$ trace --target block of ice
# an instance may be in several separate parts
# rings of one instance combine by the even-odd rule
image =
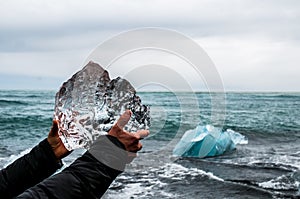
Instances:
[[[124,129],[128,131],[136,131],[142,129],[148,129],[150,124],[150,113],[149,107],[142,104],[140,97],[136,95],[136,92],[132,85],[126,80],[119,77],[110,81],[109,73],[96,63],[90,61],[83,69],[73,75],[68,81],[64,82],[60,89],[56,94],[55,101],[54,119],[59,120],[59,135],[62,141],[68,150],[72,150],[76,148],[84,148],[88,149],[92,142],[97,139],[98,136],[107,133],[121,114],[127,109],[131,110],[133,114],[130,120]]]
[[[185,133],[175,147],[173,151],[173,155],[177,156],[188,157],[200,157],[198,158],[210,157],[224,154],[225,152],[230,151],[235,149],[237,144],[247,144],[248,142],[247,138],[239,133],[229,129],[223,132],[219,129],[209,125],[205,126],[198,126],[194,129],[186,131]]]

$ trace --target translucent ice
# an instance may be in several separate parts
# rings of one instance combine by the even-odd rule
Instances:
[[[107,133],[121,114],[127,109],[129,109],[133,112],[131,119],[125,127],[125,130],[130,131],[136,131],[140,129],[148,129],[150,124],[149,106],[142,105],[140,97],[136,95],[136,91],[128,81],[119,77],[115,79],[111,80],[107,71],[97,64],[90,61],[84,68],[72,76],[68,81],[64,82],[60,89],[56,94],[54,118],[59,121],[59,134],[62,141],[68,150],[71,150],[77,148],[89,148],[90,144],[100,135]]]
[[[247,144],[248,142],[246,137],[230,129],[223,132],[219,129],[209,125],[205,126],[198,126],[194,129],[186,131],[181,139],[174,148],[173,153],[175,156],[192,157],[199,157],[201,158],[214,156],[221,155],[226,152],[235,149],[237,144]]]

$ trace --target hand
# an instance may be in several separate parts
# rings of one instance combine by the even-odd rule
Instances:
[[[131,115],[131,111],[130,110],[126,110],[120,117],[117,122],[112,128],[109,132],[108,134],[117,138],[120,142],[124,144],[126,151],[130,152],[132,153],[128,153],[129,161],[127,162],[131,162],[136,156],[136,152],[142,149],[142,145],[140,142],[140,140],[149,135],[149,131],[147,130],[141,130],[134,133],[127,132],[123,130],[124,126],[127,124],[130,119]]]
[[[53,124],[51,129],[48,135],[47,140],[51,147],[57,159],[58,160],[59,160],[65,157],[71,153],[72,152],[67,150],[59,137],[58,132],[58,121],[54,120],[53,119]]]

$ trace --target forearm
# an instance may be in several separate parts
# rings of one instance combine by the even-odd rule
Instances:
[[[91,152],[86,152],[83,156],[79,158],[67,168],[61,172],[47,179],[35,186],[29,189],[17,198],[62,198],[66,199],[81,198],[89,199],[101,197],[106,191],[115,178],[121,173],[125,166],[127,156],[125,151],[121,149],[122,152],[116,151],[111,148],[111,143],[115,146],[117,145],[119,149],[124,147],[117,139],[107,136],[103,136],[97,141],[96,145],[92,145]],[[118,170],[108,165],[114,161],[118,162],[118,166],[122,170]],[[95,155],[95,150],[101,151]]]
[[[55,156],[49,144],[46,139],[40,142],[38,146],[34,147],[29,153],[15,161],[0,172],[0,196],[4,198],[11,198],[21,193],[25,190],[34,185],[53,174],[57,169],[61,167],[61,163],[57,161]]]

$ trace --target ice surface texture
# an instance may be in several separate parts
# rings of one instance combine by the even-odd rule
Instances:
[[[214,156],[221,155],[228,151],[234,150],[237,144],[247,144],[248,142],[246,137],[234,131],[229,129],[223,132],[219,129],[209,125],[205,126],[198,126],[194,129],[186,131],[180,141],[178,142],[173,151],[173,155],[177,156],[188,157],[197,157],[201,158]]]
[[[126,109],[130,109],[133,113],[130,120],[124,129],[133,132],[142,129],[148,129],[150,125],[150,118],[149,107],[142,104],[140,99],[132,85],[126,80],[119,77],[110,81],[109,73],[96,63],[89,62],[84,68],[72,76],[68,81],[64,82],[59,91],[56,93],[54,118],[59,121],[59,134],[62,141],[68,150],[72,150],[76,148],[84,148],[88,149],[91,144],[99,136],[107,133],[119,117]]]

